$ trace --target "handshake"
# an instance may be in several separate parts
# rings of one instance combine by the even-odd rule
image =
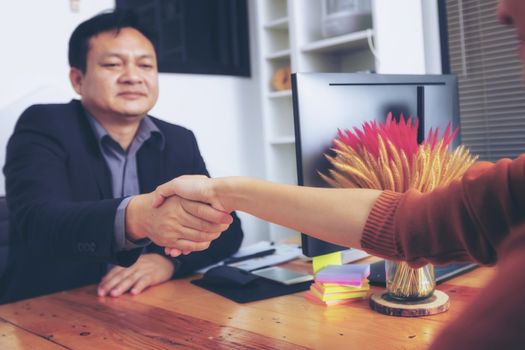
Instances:
[[[185,175],[172,180],[160,186],[153,192],[134,197],[130,202],[126,211],[126,232],[128,239],[135,240],[148,238],[156,244],[165,248],[165,253],[174,257],[183,254],[188,254],[193,251],[200,251],[208,248],[212,240],[218,238],[222,232],[227,230],[233,219],[229,213],[234,209],[220,202],[214,190],[214,180],[202,175]]]

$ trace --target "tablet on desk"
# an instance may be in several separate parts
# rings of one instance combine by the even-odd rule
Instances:
[[[278,267],[268,267],[270,268],[259,269],[261,270],[252,271],[252,274],[285,284],[290,285],[308,281],[313,280],[313,276],[309,274],[298,272],[284,268]]]

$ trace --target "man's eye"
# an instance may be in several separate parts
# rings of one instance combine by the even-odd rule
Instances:
[[[106,62],[108,63],[103,63],[102,66],[105,67],[111,68],[118,67],[121,65],[118,63],[110,62]]]
[[[145,69],[149,69],[153,68],[153,65],[151,64],[140,64],[140,67]]]

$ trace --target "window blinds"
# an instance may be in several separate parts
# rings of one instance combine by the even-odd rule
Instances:
[[[517,53],[517,41],[515,30],[500,24],[496,19],[497,0],[446,0],[449,51],[451,72],[458,77],[461,129],[461,140],[474,154],[478,154],[481,159],[494,161],[503,157],[514,158],[525,151],[525,90],[522,77],[521,66]]]

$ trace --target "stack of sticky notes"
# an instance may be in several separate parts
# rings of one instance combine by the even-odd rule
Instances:
[[[351,265],[336,265],[328,266],[321,270],[316,274],[315,283],[312,284],[309,291],[304,295],[309,299],[327,305],[333,305],[361,299],[367,296],[370,289],[367,278],[370,273],[370,264],[353,264]]]

